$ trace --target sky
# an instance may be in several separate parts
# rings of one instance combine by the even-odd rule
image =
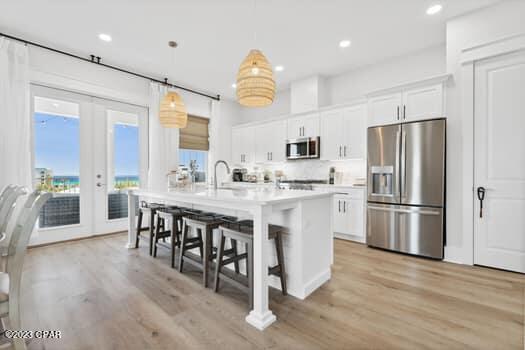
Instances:
[[[79,160],[80,149],[79,136],[79,118],[67,118],[39,113],[35,113],[34,118],[35,124],[34,126],[35,168],[51,168],[54,176],[79,176],[80,163]],[[116,176],[131,175],[137,175],[139,161],[138,128],[116,124],[114,130],[115,146],[114,155]]]

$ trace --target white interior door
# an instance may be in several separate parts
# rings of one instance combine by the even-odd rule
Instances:
[[[475,65],[475,191],[474,255],[476,264],[521,272],[525,272],[525,141],[524,133],[525,127],[525,52],[511,54],[481,61]],[[485,189],[485,197],[482,203],[477,196],[477,190]]]
[[[147,156],[147,112],[146,108],[96,98],[93,100],[94,144],[92,156],[93,164],[94,194],[93,210],[94,216],[94,231],[98,234],[115,232],[127,230],[128,204],[127,190],[139,187],[146,182]]]

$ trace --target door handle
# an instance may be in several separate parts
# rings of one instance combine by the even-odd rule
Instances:
[[[386,212],[397,213],[412,214],[431,215],[435,216],[440,215],[439,211],[426,210],[422,209],[400,209],[384,207],[370,206],[370,205],[366,207],[370,210],[381,211]]]
[[[478,199],[480,202],[480,208],[479,217],[482,218],[483,216],[483,202],[485,198],[486,190],[484,187],[478,187],[477,190],[477,195]]]
[[[403,165],[402,169],[403,187],[403,197],[407,197],[407,176],[406,165],[407,161],[406,140],[406,132],[402,132],[402,149],[401,151],[403,155]]]
[[[107,184],[104,184],[99,182],[97,183],[96,184],[97,187],[102,187],[106,185]]]

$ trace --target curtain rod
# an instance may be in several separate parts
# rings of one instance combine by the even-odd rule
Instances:
[[[100,66],[138,77],[149,80],[155,82],[160,83],[169,87],[176,88],[182,90],[205,97],[215,100],[220,101],[220,95],[215,96],[211,95],[178,85],[169,83],[167,78],[164,78],[164,80],[160,80],[149,76],[124,69],[116,66],[108,65],[110,64],[101,63],[101,57],[93,55],[90,55],[90,58],[83,57],[72,53],[60,50],[47,46],[20,38],[5,34],[0,32],[0,36],[15,40],[20,42],[47,50],[84,61],[85,62],[93,63]]]

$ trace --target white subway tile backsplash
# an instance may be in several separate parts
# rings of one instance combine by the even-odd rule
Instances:
[[[249,172],[270,170],[272,173],[277,170],[283,171],[287,179],[300,180],[310,180],[315,179],[328,180],[330,167],[335,167],[336,172],[340,172],[343,174],[342,179],[342,183],[352,183],[353,179],[366,177],[366,160],[362,159],[339,161],[327,161],[312,159],[307,160],[295,160],[272,164],[253,164],[247,167]]]

